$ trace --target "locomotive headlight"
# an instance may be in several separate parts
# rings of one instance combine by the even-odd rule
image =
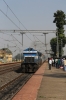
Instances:
[[[38,59],[38,56],[35,56],[35,59]]]
[[[25,60],[25,57],[24,58]]]

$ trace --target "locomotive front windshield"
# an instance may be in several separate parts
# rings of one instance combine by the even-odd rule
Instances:
[[[22,54],[24,55],[24,60],[27,64],[27,62],[30,63],[34,63],[36,58],[37,59],[38,59],[37,54],[38,53],[26,53]]]
[[[22,55],[27,56],[36,56],[38,54],[34,53],[25,53]]]

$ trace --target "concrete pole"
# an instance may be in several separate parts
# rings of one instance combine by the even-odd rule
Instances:
[[[43,33],[45,36],[45,41],[46,53],[48,58],[47,50],[47,46],[46,39],[46,34],[49,34],[47,33]]]
[[[58,31],[57,33],[57,57],[59,57],[59,48],[58,37]]]
[[[46,46],[46,34],[49,34],[47,33],[43,33],[45,36],[45,48]]]
[[[22,34],[22,47],[23,45],[23,32]]]
[[[23,34],[26,34],[24,32],[20,32],[22,35],[22,47],[23,45]]]
[[[23,47],[23,34],[26,34],[24,32],[20,32],[22,34],[22,47]],[[23,54],[23,50],[22,50],[22,53],[21,53],[22,54],[21,57],[22,57]],[[21,59],[21,60],[23,60]],[[22,49],[23,49],[23,48]]]
[[[61,40],[61,57],[62,55],[62,38]]]

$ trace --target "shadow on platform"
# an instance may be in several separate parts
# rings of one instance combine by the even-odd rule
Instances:
[[[66,73],[55,73],[53,74],[44,74],[44,76],[49,77],[60,78],[66,78]]]

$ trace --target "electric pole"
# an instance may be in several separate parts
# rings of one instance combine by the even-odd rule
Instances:
[[[22,34],[22,47],[23,47],[23,34],[26,34],[24,32],[20,32]],[[21,58],[22,58],[22,55],[23,55],[23,50],[22,50],[22,54],[20,53],[21,54]],[[22,49],[23,49],[23,48]],[[22,59],[21,59],[22,60]]]
[[[49,33],[43,33],[45,36],[45,41],[46,53],[47,55],[47,46],[46,39],[46,35]],[[47,56],[48,58],[48,55]]]
[[[57,33],[57,57],[59,57],[59,48],[58,37],[58,31]]]
[[[62,55],[62,38],[61,40],[61,57]]]
[[[24,32],[20,32],[22,35],[22,47],[23,45],[23,34],[26,34]]]

